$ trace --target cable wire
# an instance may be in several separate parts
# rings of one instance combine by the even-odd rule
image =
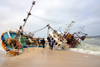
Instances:
[[[57,22],[50,20],[40,17],[39,17],[35,15],[30,15],[41,19],[42,19],[47,21],[56,23],[60,24],[64,24],[63,23]],[[66,25],[66,24],[65,23],[65,25]]]
[[[35,33],[47,27],[46,25],[45,27],[44,27],[33,32],[31,33]]]

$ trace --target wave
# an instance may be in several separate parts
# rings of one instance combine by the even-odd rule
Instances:
[[[99,55],[100,57],[100,46],[91,44],[85,43],[83,43],[79,45],[78,44],[77,48],[71,48],[68,50],[79,52],[88,54]]]
[[[100,56],[100,51],[96,51],[88,50],[77,48],[71,48],[68,50],[73,51],[74,51],[82,53],[91,54]]]
[[[83,43],[92,44],[90,45],[100,46],[100,38],[89,38],[91,39],[87,39],[82,42]]]
[[[96,51],[100,51],[100,46],[91,44],[83,43],[77,46],[77,48],[79,48],[87,50]]]

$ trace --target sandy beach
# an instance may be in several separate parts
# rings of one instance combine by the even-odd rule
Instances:
[[[7,58],[3,57],[4,56],[6,52],[1,50],[0,51],[0,67],[2,64],[6,59]]]
[[[5,55],[4,58],[5,56],[7,60],[5,60],[1,67],[100,67],[100,56],[93,55],[80,53],[79,52],[75,52],[63,50],[51,50],[48,48],[42,49],[44,48],[36,48],[32,49],[34,48],[29,48],[27,52],[27,50],[24,51],[24,53],[17,56],[13,56]]]

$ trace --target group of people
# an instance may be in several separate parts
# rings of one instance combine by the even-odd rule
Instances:
[[[36,46],[39,46],[41,44],[43,45],[43,48],[45,48],[45,44],[47,45],[47,44],[49,44],[49,46],[51,48],[51,50],[53,50],[53,46],[55,42],[55,40],[52,38],[51,40],[50,37],[47,37],[47,41],[45,41],[44,37],[41,41],[40,38],[37,39],[37,43]],[[47,42],[48,41],[48,42]]]
[[[43,44],[43,48],[45,48],[45,44],[46,42],[44,38],[43,38],[41,41],[39,37],[37,40],[37,42],[36,46],[40,47],[38,46],[41,44]]]

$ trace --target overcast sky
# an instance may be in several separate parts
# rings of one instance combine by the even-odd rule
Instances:
[[[100,35],[100,29],[99,31],[100,27],[100,0],[35,0],[36,3],[35,4],[32,9],[31,14],[32,14],[29,18],[24,28],[24,31],[28,31],[32,32],[41,28],[47,25],[48,24],[50,24],[51,27],[57,30],[58,30],[60,26],[62,31],[64,31],[66,27],[67,28],[68,24],[70,24],[72,20],[76,22],[75,23],[71,28],[69,31],[72,33],[77,31],[80,27],[84,27],[84,33],[86,33],[90,36]],[[29,11],[32,4],[33,0],[0,0],[0,34],[1,34],[7,30],[13,29],[14,30],[18,29],[19,27],[19,26],[24,24],[23,19],[27,17],[27,11]],[[35,32],[35,37],[46,37],[47,35],[47,28],[43,30],[36,33]],[[48,21],[32,16],[32,15],[33,15],[46,19],[53,21],[55,22],[53,22]],[[67,25],[65,25],[66,23]],[[55,23],[56,22],[58,23]]]

